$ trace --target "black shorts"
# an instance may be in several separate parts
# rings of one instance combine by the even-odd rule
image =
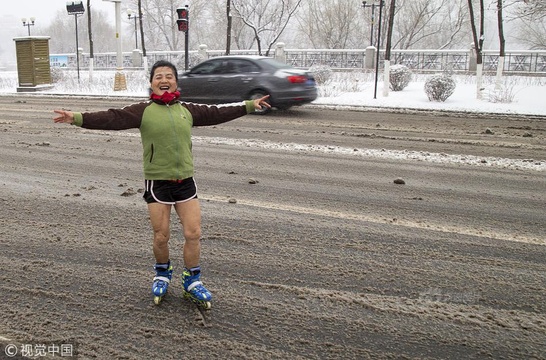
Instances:
[[[175,204],[197,198],[197,194],[196,185],[193,177],[182,180],[145,180],[145,191],[143,197],[147,203],[157,203],[174,205]]]

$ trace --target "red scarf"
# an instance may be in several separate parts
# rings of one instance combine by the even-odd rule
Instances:
[[[168,104],[179,97],[181,92],[177,91],[170,93],[172,92],[165,91],[161,96],[154,93],[151,94],[150,97],[153,100],[155,100]]]

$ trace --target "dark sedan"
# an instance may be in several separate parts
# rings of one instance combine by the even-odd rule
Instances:
[[[178,83],[183,101],[213,104],[235,102],[250,99],[260,98],[265,95],[270,95],[269,101],[272,106],[279,109],[287,109],[293,106],[309,103],[317,98],[317,90],[315,81],[312,74],[304,70],[297,69],[268,57],[260,56],[222,56],[209,59],[197,65],[189,71],[179,75]]]

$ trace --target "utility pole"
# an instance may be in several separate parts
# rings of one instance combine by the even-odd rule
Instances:
[[[80,65],[79,52],[78,29],[78,23],[77,19],[79,15],[82,15],[85,11],[82,1],[73,1],[71,2],[67,2],[66,5],[67,11],[69,15],[74,15],[75,21],[76,44],[76,55],[77,73],[78,83],[80,83]]]
[[[121,0],[102,0],[107,1],[114,2],[115,6],[115,20],[116,30],[117,64],[115,77],[114,84],[114,91],[127,90],[126,79],[125,75],[123,72],[123,60],[121,34]]]
[[[375,14],[375,7],[377,6],[376,4],[372,2],[372,4],[367,4],[367,1],[362,1],[362,5],[360,6],[364,7],[362,8],[371,7],[371,20],[370,39],[370,46],[373,46],[373,36],[374,30]]]
[[[134,13],[133,10],[129,9],[127,11],[128,19],[130,20],[134,20],[134,24],[135,42],[135,49],[138,49],[138,42],[137,19],[141,19],[140,18],[139,14]]]

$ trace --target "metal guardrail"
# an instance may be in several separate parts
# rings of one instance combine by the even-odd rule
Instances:
[[[408,66],[408,68],[420,70],[443,70],[448,66],[455,71],[475,71],[476,61],[475,55],[470,51],[465,53],[458,51],[433,52],[427,51],[399,51],[393,53],[394,63]],[[506,52],[505,57],[503,72],[536,73],[544,73],[546,76],[546,51],[516,51],[512,52]],[[498,51],[483,51],[483,70],[489,72],[496,72],[500,57]]]
[[[435,71],[452,70],[456,72],[473,72],[476,68],[476,58],[473,50],[391,50],[391,65],[402,64],[415,71],[430,72]],[[373,69],[365,59],[371,54],[376,54],[374,48],[370,54],[370,49],[323,50],[311,49],[283,49],[276,51],[274,57],[279,57],[288,64],[300,68],[309,68],[320,65],[329,67],[335,70],[344,70]],[[539,75],[546,75],[546,51],[542,50],[532,51],[521,50],[517,51],[506,51],[503,72]],[[185,55],[183,51],[147,51],[148,63],[153,64],[156,60],[164,59],[172,62],[182,68],[184,63]],[[115,69],[117,64],[116,52],[94,54],[94,69]],[[204,59],[225,54],[223,50],[205,50],[189,51],[190,68]],[[496,71],[499,60],[498,51],[486,50],[483,54],[483,70],[487,72]],[[136,51],[123,53],[123,63],[125,68],[142,68],[142,59],[141,52]],[[50,57],[67,57],[66,68],[76,68],[76,54],[57,54]],[[80,53],[80,67],[86,69],[89,65],[89,54]],[[256,50],[234,50],[231,54],[259,55]],[[380,50],[380,61],[384,60],[384,50]]]

